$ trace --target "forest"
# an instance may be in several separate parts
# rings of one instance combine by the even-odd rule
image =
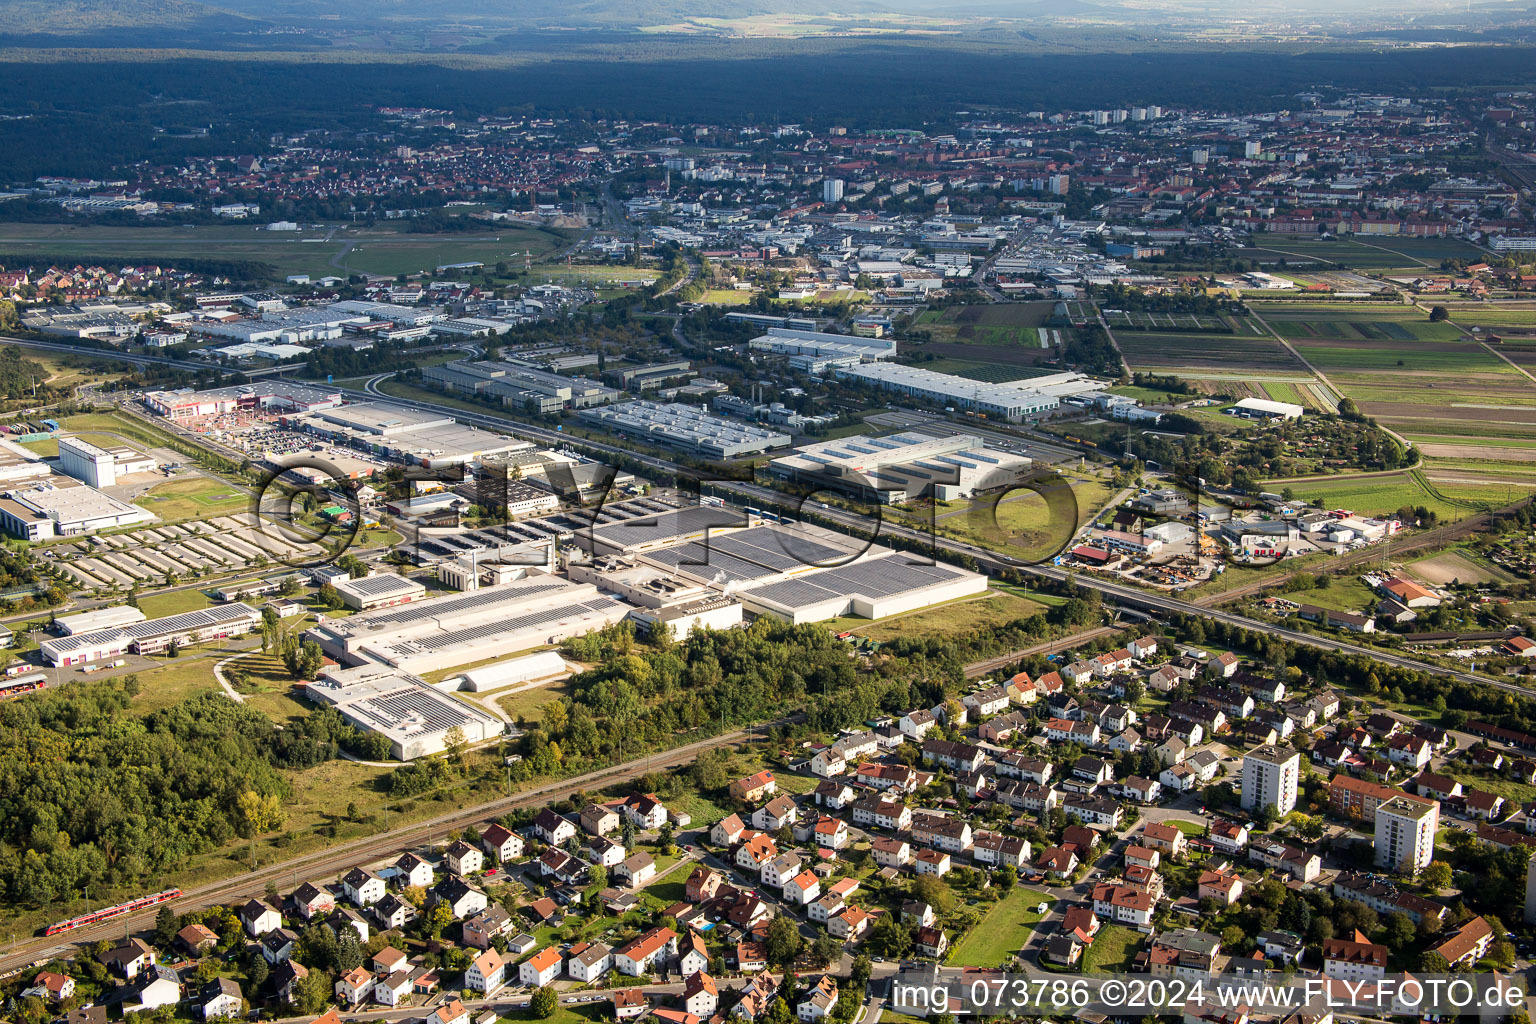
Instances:
[[[661,120],[835,123],[857,128],[950,126],[967,103],[1049,109],[1126,105],[1156,97],[1160,103],[1205,105],[1234,112],[1263,108],[1319,82],[1386,93],[1530,84],[1536,60],[1522,47],[1302,52],[1211,50],[1199,52],[1200,76],[1187,75],[1187,54],[1155,52],[1020,55],[896,41],[804,40],[788,50],[763,39],[726,46],[694,46],[672,40],[598,40],[590,44],[607,59],[584,59],[580,45],[543,48],[471,68],[402,57],[345,61],[316,54],[186,56],[194,51],[96,50],[91,60],[59,59],[45,51],[26,51],[0,73],[0,103],[11,117],[0,123],[0,179],[25,182],[44,174],[97,175],[142,159],[165,165],[189,157],[266,152],[272,133],[379,127],[377,107],[396,105],[451,109],[462,115],[566,116],[580,120],[636,117]],[[195,136],[172,132],[164,111],[196,118],[208,134]]]
[[[279,730],[265,714],[215,694],[205,694],[139,717],[128,712],[141,684],[133,675],[110,681],[68,685],[0,705],[0,777],[8,781],[0,795],[0,896],[5,904],[38,907],[73,900],[87,887],[101,895],[110,886],[154,883],[193,858],[235,840],[281,827],[281,804],[292,795],[282,770],[312,767],[337,756],[341,744],[353,742],[355,730],[331,710],[316,712],[297,725]]]
[[[762,617],[745,630],[694,633],[682,641],[638,642],[627,623],[567,642],[571,657],[597,666],[572,678],[572,695],[545,705],[541,721],[527,728],[519,770],[534,775],[569,773],[673,745],[680,733],[779,721],[789,733],[835,733],[875,716],[938,703],[964,683],[964,664],[976,658],[1024,647],[1063,630],[1099,622],[1101,613],[1096,593],[1085,592],[1046,612],[998,626],[935,639],[898,638],[887,643],[875,663],[863,666],[822,624],[792,626]]]

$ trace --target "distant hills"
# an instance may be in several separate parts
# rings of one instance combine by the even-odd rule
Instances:
[[[1055,30],[1057,42],[1093,44],[1101,32],[1152,33],[1144,41],[1202,40],[1216,27],[1237,28],[1241,39],[1360,39],[1380,33],[1411,31],[1422,42],[1464,40],[1497,29],[1505,35],[1481,38],[1508,43],[1536,25],[1536,7],[1523,0],[1329,0],[1254,0],[1239,6],[1220,0],[569,0],[47,0],[0,0],[0,45],[236,49],[334,48],[376,50],[499,52],[520,37],[563,30],[643,35],[651,39],[686,36],[734,40],[863,37],[884,33],[1035,40],[1035,29]],[[590,41],[577,31],[564,46],[579,47]]]

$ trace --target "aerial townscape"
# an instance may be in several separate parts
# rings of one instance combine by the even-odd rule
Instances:
[[[1536,15],[1501,4],[1267,5],[1221,13],[1176,3],[876,0],[650,3],[77,0],[0,3],[0,941],[0,1024],[280,1021],[284,1024],[951,1024],[965,1016],[1097,1024],[1437,1024],[1458,1015],[1404,996],[1403,979],[1477,978],[1477,1019],[1529,1024],[1536,949]],[[1162,992],[1153,1005],[1107,1004],[1103,979]],[[1052,1004],[985,1003],[1015,985],[1071,995]],[[1304,984],[1323,1001],[1268,1003],[1270,985]]]

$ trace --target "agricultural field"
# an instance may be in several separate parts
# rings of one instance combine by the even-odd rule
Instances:
[[[1412,575],[1434,586],[1442,586],[1453,582],[1482,584],[1496,582],[1505,583],[1514,581],[1513,575],[1498,567],[1484,562],[1462,549],[1454,548],[1409,562],[1407,569]]]
[[[1236,375],[1270,372],[1280,372],[1308,376],[1306,368],[1277,341],[1271,338],[1246,337],[1227,335],[1185,335],[1143,332],[1125,332],[1115,335],[1116,341],[1131,369],[1178,373],[1187,370],[1196,376],[1202,372],[1228,371]]]
[[[254,225],[222,225],[175,227],[124,227],[96,225],[0,223],[0,254],[56,256],[81,261],[144,261],[184,259],[226,259],[269,263],[278,277],[294,274],[317,276],[359,273],[390,275],[428,270],[440,265],[465,262],[521,261],[525,252],[538,259],[565,244],[565,236],[557,232],[520,228],[497,229],[488,224],[484,235],[411,235],[393,231],[327,227],[272,233]]]
[[[1267,399],[1299,405],[1312,411],[1321,412],[1333,411],[1329,404],[1318,397],[1314,384],[1264,380],[1257,383]]]
[[[1507,305],[1492,303],[1483,303],[1460,305],[1447,304],[1450,322],[1465,328],[1479,326],[1487,328],[1510,327],[1536,329],[1536,307],[1527,302]]]
[[[1225,317],[1202,314],[1172,313],[1149,311],[1107,310],[1103,310],[1103,317],[1110,328],[1122,330],[1151,331],[1232,333],[1235,325]]]
[[[1054,302],[1037,302],[958,306],[942,310],[929,310],[919,315],[912,323],[911,330],[928,332],[934,341],[959,342],[983,346],[1040,348],[1038,328],[1044,326],[1051,315]]]
[[[1264,317],[1276,331],[1289,340],[1328,339],[1407,343],[1439,341],[1453,343],[1464,336],[1454,325],[1444,322],[1432,323],[1427,320],[1395,320],[1377,319],[1381,314],[1366,314],[1361,319],[1347,318],[1336,313],[1325,318],[1291,316],[1269,313]]]
[[[1445,521],[1461,519],[1490,505],[1501,505],[1507,503],[1508,487],[1475,481],[1456,483],[1431,479],[1425,471],[1406,471],[1372,474],[1354,474],[1333,479],[1275,479],[1264,484],[1268,490],[1289,489],[1295,496],[1329,508],[1346,508],[1363,515],[1388,515],[1400,509],[1423,507]]]

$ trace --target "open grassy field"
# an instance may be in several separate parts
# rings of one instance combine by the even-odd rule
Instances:
[[[1048,895],[1031,889],[1016,887],[1006,897],[994,904],[984,917],[950,950],[946,963],[971,967],[988,967],[1001,965],[1027,942],[1034,926],[1042,917],[1035,910],[1040,902],[1053,902]]]
[[[1131,929],[1116,925],[1110,925],[1102,928],[1092,944],[1084,953],[1082,963],[1085,972],[1129,972],[1134,956],[1141,944],[1142,935]]]
[[[1373,593],[1355,576],[1332,577],[1328,587],[1288,592],[1284,596],[1302,603],[1333,610],[1357,612],[1366,608],[1373,601]]]
[[[138,596],[137,602],[140,609],[148,618],[157,618],[194,610],[201,610],[209,607],[213,602],[200,589],[191,588],[163,593]]]
[[[371,237],[355,242],[350,250],[341,254],[338,263],[352,272],[380,275],[412,274],[432,271],[439,266],[469,262],[479,262],[491,265],[501,261],[516,265],[529,252],[535,258],[552,251],[564,243],[563,235],[534,229],[490,229],[484,236],[458,236],[406,235]]]
[[[710,289],[705,291],[700,301],[707,304],[727,306],[744,305],[753,300],[755,293],[748,291],[737,291],[733,289]]]
[[[137,445],[153,447],[166,447],[168,442],[173,440],[170,435],[155,427],[133,418],[113,412],[100,413],[83,413],[65,418],[61,424],[68,433],[84,433],[90,439],[90,433],[110,434],[112,443],[121,443],[123,438]]]
[[[1074,473],[1065,475],[1057,482],[1041,484],[1042,491],[1018,488],[992,500],[939,503],[931,510],[913,510],[906,515],[920,528],[968,540],[1022,557],[1043,557],[1050,554],[1103,507],[1112,495],[1107,483],[1095,476]]]
[[[1047,605],[1023,596],[1000,591],[991,591],[985,595],[959,599],[936,606],[872,622],[859,617],[847,617],[830,621],[827,626],[837,632],[847,630],[876,641],[884,641],[900,637],[948,636],[969,630],[990,628],[1046,611]]]
[[[528,272],[531,283],[582,284],[616,287],[629,283],[641,285],[650,283],[660,277],[660,271],[653,268],[618,265],[608,265],[551,263],[543,264],[535,263]]]
[[[532,252],[534,260],[565,244],[565,235],[554,231],[487,226],[485,232],[462,235],[418,235],[343,227],[308,228],[294,232],[271,232],[255,225],[222,225],[175,227],[124,227],[96,225],[0,223],[0,254],[59,256],[84,261],[195,259],[249,260],[271,264],[277,274],[344,275],[349,272],[393,275],[431,269],[439,265],[475,261],[491,263],[501,260],[521,263],[524,252]]]
[[[251,496],[238,487],[199,475],[171,480],[156,485],[134,500],[135,504],[151,512],[164,521],[210,518],[243,510],[250,506]]]
[[[530,722],[538,722],[541,718],[544,705],[570,693],[570,685],[563,681],[558,683],[515,692],[492,698],[505,714],[514,721],[522,718]]]

